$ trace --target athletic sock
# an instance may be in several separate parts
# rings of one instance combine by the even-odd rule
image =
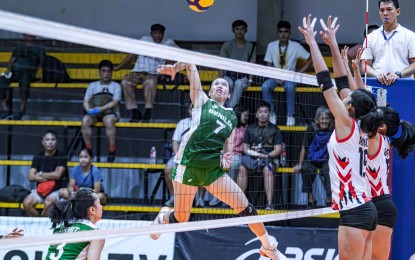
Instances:
[[[262,244],[264,248],[268,248],[270,245],[269,237],[267,231],[266,231],[264,235],[260,236],[258,236],[258,237]]]

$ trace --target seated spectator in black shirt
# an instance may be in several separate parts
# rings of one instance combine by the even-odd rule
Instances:
[[[35,207],[38,203],[44,203],[44,208],[41,213],[42,218],[48,216],[48,209],[59,200],[59,190],[66,187],[68,179],[67,172],[67,159],[64,154],[57,150],[57,134],[52,130],[47,130],[42,139],[42,144],[45,150],[34,156],[29,174],[29,180],[32,182],[37,182],[36,187],[23,201],[25,211],[27,216],[39,216],[38,212]]]
[[[255,172],[262,172],[264,176],[264,185],[267,202],[266,209],[273,209],[274,207],[272,203],[274,188],[274,174],[276,167],[273,159],[280,156],[282,144],[282,136],[279,128],[275,125],[269,122],[270,112],[269,106],[267,103],[263,103],[257,108],[256,115],[257,121],[254,125],[249,125],[245,131],[243,149],[244,154],[242,158],[242,164],[240,168],[238,179],[238,184],[244,192],[246,191],[248,182],[248,174]]]

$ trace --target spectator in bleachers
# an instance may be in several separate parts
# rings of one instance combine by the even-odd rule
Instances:
[[[91,125],[98,121],[102,121],[106,128],[106,133],[109,140],[109,154],[107,158],[107,162],[114,162],[116,153],[116,146],[115,142],[116,136],[116,129],[115,124],[118,120],[120,116],[119,111],[119,105],[122,96],[121,87],[119,83],[112,81],[113,63],[108,60],[102,60],[98,66],[100,80],[90,83],[85,94],[84,99],[83,106],[86,112],[82,121],[82,132],[83,138],[86,148],[90,150],[90,154],[92,155],[92,145],[91,138],[92,132]]]
[[[190,104],[188,109],[189,117],[183,119],[179,121],[174,132],[172,139],[172,149],[173,155],[166,164],[164,171],[165,180],[170,196],[169,200],[164,204],[167,206],[172,206],[174,202],[174,198],[173,194],[174,194],[172,179],[172,172],[177,163],[174,162],[174,158],[179,148],[180,144],[183,139],[185,135],[190,129],[191,123],[192,105]]]
[[[269,105],[266,102],[257,107],[256,114],[257,121],[254,125],[249,125],[245,131],[243,145],[243,154],[238,179],[238,184],[245,193],[248,185],[248,174],[255,172],[262,172],[264,177],[264,186],[267,200],[266,209],[273,209],[274,207],[272,202],[274,189],[274,174],[276,169],[276,165],[273,160],[280,155],[283,141],[281,133],[278,127],[269,121],[270,113]]]
[[[350,60],[356,59],[357,53],[359,49],[364,47],[363,44],[360,43],[353,46],[348,49],[347,54]],[[368,26],[368,35],[375,30],[379,28],[379,26],[373,24]],[[363,37],[365,40],[366,36],[366,28],[363,32]]]
[[[250,42],[245,39],[245,35],[248,30],[248,26],[246,22],[242,20],[237,20],[232,23],[232,31],[236,37],[233,39],[225,42],[222,46],[220,52],[220,56],[227,58],[254,63],[256,62],[256,49],[254,44]],[[232,94],[230,98],[227,103],[227,106],[233,108],[239,105],[240,99],[245,88],[247,88],[252,82],[253,76],[231,71],[222,71],[221,69],[219,76],[224,78],[228,82],[231,89]]]
[[[310,54],[297,42],[289,40],[291,33],[291,24],[287,21],[280,21],[277,26],[279,38],[279,40],[271,42],[268,44],[264,60],[267,66],[274,66],[274,67],[286,70],[295,71],[298,59],[304,59],[308,61],[304,65],[298,72],[303,73],[309,68],[312,62],[310,58]],[[274,103],[273,92],[274,89],[277,85],[282,84],[286,92],[287,108],[287,118],[286,125],[291,126],[295,125],[295,90],[297,82],[285,81],[277,79],[267,79],[262,85],[262,94],[264,101],[268,103],[270,107],[270,122],[276,125],[276,111]]]
[[[233,142],[233,148],[232,153],[233,155],[232,160],[232,164],[228,172],[229,176],[236,182],[238,177],[240,165],[242,160],[243,150],[244,133],[248,125],[249,115],[249,110],[238,110],[234,112],[236,113],[238,119],[238,123],[235,128],[235,134]],[[215,196],[209,203],[210,206],[215,206],[221,203]]]
[[[306,132],[303,137],[303,141],[299,157],[299,162],[294,167],[294,172],[302,172],[303,187],[303,191],[308,193],[308,207],[314,207],[315,201],[312,191],[313,184],[317,175],[317,171],[319,169],[326,192],[326,204],[331,203],[331,193],[329,171],[328,161],[329,155],[327,149],[327,144],[333,130],[333,119],[330,110],[326,107],[319,107],[316,111],[314,122],[308,125]]]
[[[135,61],[134,69],[123,79],[121,83],[123,90],[126,109],[131,111],[131,118],[130,122],[137,122],[142,119],[145,121],[150,121],[156,95],[158,79],[159,75],[157,71],[158,66],[166,63],[166,60],[159,58],[145,56],[141,55],[129,54],[125,58],[121,63],[114,68],[115,71],[119,70],[125,67]],[[174,47],[178,47],[173,40],[164,38],[166,27],[160,24],[153,24],[151,27],[151,36],[143,36],[140,40]],[[136,93],[136,86],[142,83],[145,102],[145,110],[143,118],[137,108]]]
[[[75,192],[81,188],[89,188],[93,190],[97,195],[100,200],[101,205],[106,205],[108,197],[104,192],[102,176],[100,170],[91,163],[93,159],[92,155],[88,149],[84,148],[78,153],[79,161],[79,165],[75,166],[72,170],[70,174],[69,184],[67,188],[60,189],[60,197],[64,199],[69,199]]]
[[[383,23],[381,27],[369,34],[367,38],[368,44],[361,57],[362,63],[362,70],[364,73],[364,60],[367,60],[367,76],[376,77],[379,82],[386,85],[391,85],[399,78],[403,78],[412,77],[415,72],[415,33],[404,27],[398,23],[398,17],[400,14],[399,2],[396,0],[380,0],[378,3],[380,17]],[[363,45],[366,46],[366,39]]]
[[[30,84],[35,81],[36,74],[44,59],[45,59],[46,53],[43,47],[34,44],[35,36],[27,34],[23,34],[24,39],[24,43],[18,43],[17,47],[13,51],[10,59],[8,63],[6,74],[12,73],[11,78],[11,82],[19,82],[20,99],[21,99],[19,111],[13,114],[13,119],[20,120],[26,111],[27,101],[30,94]],[[10,103],[12,102],[12,98],[10,95],[1,101],[4,111],[1,116],[1,118],[5,118],[11,116],[12,112],[10,109]]]
[[[57,134],[52,130],[47,130],[42,139],[43,151],[34,156],[29,173],[29,180],[32,182],[36,182],[36,188],[23,200],[24,209],[27,216],[39,216],[38,212],[35,207],[38,203],[43,203],[44,207],[41,213],[42,218],[43,217],[47,216],[49,208],[59,200],[59,189],[67,187],[67,159],[65,154],[57,150]]]

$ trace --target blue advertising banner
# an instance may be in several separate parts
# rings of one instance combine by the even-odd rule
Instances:
[[[396,151],[394,151],[393,157],[392,196],[398,210],[398,219],[395,228],[393,237],[392,256],[392,260],[408,259],[411,255],[415,253],[415,223],[413,220],[415,217],[415,191],[414,187],[415,183],[415,157],[413,152],[404,160],[400,159]],[[399,79],[392,85],[387,88],[387,100],[389,104],[399,112],[400,118],[415,124],[415,109],[414,105],[415,95],[415,80],[403,79]],[[382,87],[376,79],[368,79],[367,84],[371,86]]]
[[[192,259],[205,260],[217,259],[238,260],[249,260],[268,259],[266,258],[260,258],[259,250],[261,243],[251,231],[248,226],[237,226],[239,227],[224,228],[208,230],[187,232],[176,233],[174,256],[174,260],[188,260]],[[278,239],[278,249],[290,259],[319,260],[338,260],[337,241],[337,229],[323,229],[275,227],[266,227],[273,243]]]

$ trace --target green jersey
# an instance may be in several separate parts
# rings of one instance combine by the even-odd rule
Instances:
[[[53,245],[49,247],[45,260],[67,260],[82,259],[86,259],[90,242],[91,241],[86,242],[70,243],[71,244],[64,243]],[[62,225],[56,228],[52,233],[69,233],[94,230],[98,228],[88,220],[77,220],[72,222],[67,226]]]
[[[181,148],[176,157],[175,161],[180,164],[190,166],[203,168],[220,167],[220,157],[225,142],[231,134],[237,123],[237,118],[232,108],[226,108],[217,103],[216,101],[209,99],[203,106],[192,110],[192,117],[191,128],[182,141]]]

